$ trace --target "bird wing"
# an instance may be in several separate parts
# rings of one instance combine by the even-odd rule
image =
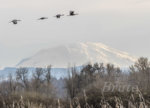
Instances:
[[[9,21],[9,23],[12,23],[12,21]]]
[[[74,11],[70,11],[70,14],[74,14]]]

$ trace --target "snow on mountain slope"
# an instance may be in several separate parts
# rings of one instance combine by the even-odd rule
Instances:
[[[46,66],[51,64],[53,67],[57,67],[61,68],[63,67],[67,67],[69,63],[74,64],[77,66],[80,66],[86,63],[90,62],[92,63],[97,62],[102,63],[100,62],[107,63],[112,63],[116,65],[121,67],[125,67],[130,65],[133,64],[134,61],[135,63],[136,57],[132,56],[125,52],[123,52],[107,46],[101,43],[95,43],[87,42],[85,43],[80,43],[65,45],[47,49],[42,50],[37,53],[33,56],[26,59],[24,59],[16,66],[21,67],[46,67]]]

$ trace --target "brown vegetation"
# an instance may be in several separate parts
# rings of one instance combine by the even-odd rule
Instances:
[[[36,68],[29,78],[29,72],[27,68],[18,68],[16,72],[16,76],[14,79],[11,73],[8,77],[8,79],[0,83],[0,108],[150,108],[150,85],[149,87],[150,79],[150,63],[147,58],[141,57],[134,65],[130,66],[129,74],[124,74],[120,68],[116,67],[112,64],[105,65],[102,63],[88,64],[84,66],[80,71],[74,67],[69,69],[69,77],[60,80],[65,82],[65,88],[67,92],[67,96],[63,98],[58,99],[55,95],[56,91],[52,82],[52,78],[50,73],[51,71],[51,66],[49,66],[45,69],[41,68]],[[106,81],[110,83],[110,86],[106,85]]]

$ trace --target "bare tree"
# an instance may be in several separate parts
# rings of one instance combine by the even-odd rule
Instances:
[[[29,85],[28,84],[28,69],[26,68],[21,68],[23,67],[19,68],[16,70],[16,79],[21,86],[26,89],[28,89]]]
[[[16,86],[15,82],[11,73],[8,75],[8,79],[9,87],[11,93],[14,92],[15,92]]]
[[[51,79],[51,65],[47,66],[45,73],[46,74],[45,77],[48,85],[49,83],[50,85]]]
[[[114,80],[114,78],[115,68],[113,64],[107,64],[106,66],[106,70],[108,77],[109,80]]]
[[[44,78],[44,69],[42,68],[36,68],[34,73],[33,74],[33,83],[34,89],[37,91],[35,92],[41,91],[39,90],[42,85],[43,84],[45,79]]]
[[[47,67],[45,71],[45,75],[46,85],[46,90],[47,88],[46,93],[49,94],[49,95],[46,96],[49,96],[50,94],[52,90],[51,77],[51,65],[50,65],[48,66]]]
[[[68,94],[72,100],[74,98],[76,93],[75,93],[77,90],[78,89],[76,85],[74,84],[79,84],[75,81],[77,73],[75,67],[72,67],[72,68],[68,70],[69,77],[65,80],[66,82],[66,87]]]
[[[130,72],[132,76],[133,79],[135,76],[135,80],[139,82],[140,85],[139,86],[148,90],[149,89],[150,77],[150,61],[149,63],[148,58],[140,57],[135,63],[134,65],[130,66]]]

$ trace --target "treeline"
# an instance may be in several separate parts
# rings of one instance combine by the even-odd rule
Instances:
[[[129,67],[129,69],[123,70],[122,70],[118,67],[116,67],[112,64],[108,64],[104,65],[103,63],[88,64],[84,66],[82,70],[79,73],[75,67],[72,68],[69,73],[71,73],[67,79],[66,77],[66,86],[67,92],[70,98],[74,100],[77,96],[80,102],[80,106],[83,108],[149,108],[150,102],[150,62],[148,58],[140,57],[134,64]],[[89,107],[85,107],[87,106],[87,103]],[[101,107],[104,105],[106,107]]]
[[[124,70],[124,72],[118,67],[116,67],[112,64],[108,64],[104,65],[103,63],[97,64],[99,63],[92,64],[94,65],[90,64],[85,65],[81,71],[82,72],[78,72],[75,67],[71,69],[69,73],[71,73],[67,79],[66,77],[66,85],[68,93],[72,99],[73,98],[77,96],[77,95],[85,89],[95,88],[99,88],[99,89],[101,92],[105,82],[109,82],[114,83],[118,81],[121,83],[121,82],[124,84],[137,85],[138,88],[144,92],[150,92],[150,63],[148,60],[148,58],[140,57],[135,63],[135,64],[129,67],[129,70]]]
[[[107,64],[105,67],[103,63],[97,64],[99,63],[94,63],[96,64],[91,65],[93,64],[88,64],[82,67],[84,68],[79,72],[77,71],[75,67],[71,68],[70,72],[69,72],[70,74],[68,78],[66,78],[66,85],[67,91],[70,97],[70,98],[74,98],[75,97],[85,89],[91,88],[91,86],[102,87],[105,81],[116,81],[114,80],[118,77],[121,77],[122,72],[120,68],[118,67],[116,67],[112,64]],[[94,85],[98,82],[97,81],[99,82],[98,85]]]
[[[31,74],[27,68],[18,68],[16,72],[15,76],[9,75],[7,80],[0,82],[0,104],[4,105],[4,103],[9,103],[7,104],[12,105],[21,99],[21,103],[28,106],[27,108],[31,107],[32,102],[33,107],[41,105],[41,107],[35,107],[38,108],[95,108],[105,108],[104,105],[108,108],[119,108],[115,106],[118,105],[122,106],[121,108],[135,108],[140,108],[137,106],[141,105],[149,106],[150,96],[150,63],[148,58],[141,57],[131,66],[130,66],[128,70],[124,70],[125,72],[118,67],[117,67],[112,64],[105,64],[101,63],[89,64],[83,66],[81,70],[77,69],[76,67],[68,68],[68,77],[57,81],[58,83],[63,84],[62,81],[65,84],[63,90],[66,91],[67,95],[59,100],[57,95],[56,97],[57,91],[53,82],[52,84],[51,66],[47,66],[47,68],[36,68]],[[136,90],[132,91],[132,86],[136,86]],[[18,106],[13,108],[19,108]],[[134,105],[130,107],[130,105]],[[145,107],[140,107],[143,108]]]
[[[34,68],[36,69],[32,72],[33,73],[29,72],[28,68],[21,67],[16,70],[16,74],[14,75],[13,75],[10,73],[7,79],[1,82],[0,90],[0,94],[4,96],[11,95],[9,94],[16,93],[21,93],[28,92],[36,94],[40,94],[44,95],[44,93],[47,97],[51,97],[52,96],[51,92],[52,94],[53,87],[51,83],[51,66],[47,66],[47,68],[46,69],[42,68]]]

